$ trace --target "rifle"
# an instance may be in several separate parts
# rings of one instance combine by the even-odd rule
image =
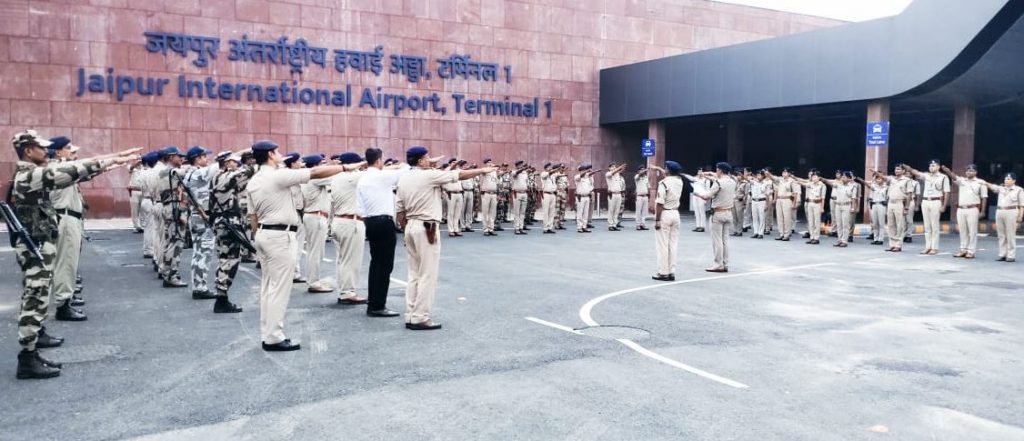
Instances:
[[[196,211],[207,227],[213,229],[214,227],[205,211],[200,205],[191,191],[180,179],[177,184],[183,191],[187,198],[189,205]],[[240,243],[248,252],[256,253],[256,249],[243,232],[239,230],[238,226],[234,225],[229,222],[224,222],[223,224],[233,239]]]
[[[37,245],[32,239],[13,211],[10,205],[6,202],[0,202],[0,211],[7,225],[9,235],[12,247],[16,246],[16,238],[20,238],[28,249],[41,263],[45,263],[44,259]]]

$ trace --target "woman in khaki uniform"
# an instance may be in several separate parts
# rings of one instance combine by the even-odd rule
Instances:
[[[1003,186],[997,186],[989,183],[985,183],[991,191],[999,194],[996,217],[996,224],[999,243],[999,257],[996,261],[1015,262],[1016,245],[1015,241],[1017,228],[1024,219],[1024,189],[1016,185],[1017,176],[1013,173],[1009,173],[1005,176]]]

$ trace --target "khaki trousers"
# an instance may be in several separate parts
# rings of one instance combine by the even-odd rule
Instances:
[[[527,204],[528,196],[527,192],[514,192],[513,206],[514,220],[514,229],[519,230],[523,230],[525,225]]]
[[[432,245],[428,240],[426,230],[422,221],[410,220],[405,228],[404,239],[408,256],[408,277],[406,289],[406,322],[415,324],[428,321],[435,297],[438,279],[440,251],[440,237],[436,237]]]
[[[808,230],[811,240],[820,240],[821,226],[821,218],[823,207],[822,203],[818,202],[818,203],[809,202],[805,204],[805,214],[807,218]]]
[[[678,210],[662,210],[660,229],[655,232],[658,273],[660,275],[667,275],[674,274],[676,269],[677,254],[680,226],[680,214]]]
[[[905,237],[911,237],[915,232],[914,214],[916,210],[916,205],[914,201],[906,202],[907,210],[905,217],[905,222],[906,228],[904,229],[905,233]]]
[[[850,235],[850,227],[852,219],[852,211],[850,203],[841,204],[837,202],[836,207],[835,216],[835,224],[839,242],[842,243],[847,243]]]
[[[588,223],[588,219],[590,212],[590,196],[590,195],[577,197],[575,210],[576,212],[577,231],[581,231],[587,227]]]
[[[700,198],[695,197],[691,199],[694,203],[694,206],[692,208],[695,218],[695,228],[707,228],[707,223],[708,217],[706,213],[707,207],[707,201]]]
[[[746,200],[745,199],[741,200],[737,200],[734,202],[733,217],[733,223],[732,232],[737,234],[742,233],[743,229],[743,222],[746,206]]]
[[[542,215],[544,222],[544,230],[554,230],[555,226],[556,202],[556,197],[554,193],[544,193],[542,201]]]
[[[336,263],[336,275],[339,292],[339,298],[344,299],[356,296],[356,282],[362,261],[366,235],[364,222],[360,220],[335,217],[331,226],[331,233],[337,250]]]
[[[58,306],[72,297],[76,286],[76,277],[78,269],[84,228],[82,220],[68,215],[58,215],[59,219],[56,254],[52,270],[53,276],[51,293],[52,303]]]
[[[637,226],[641,226],[646,227],[646,218],[648,217],[649,205],[649,199],[646,194],[640,195],[639,193],[636,197],[635,206],[635,212],[636,222]]]
[[[306,276],[308,283],[313,284],[320,281],[320,268],[322,259],[324,254],[328,230],[328,220],[319,214],[307,213],[303,217],[305,254]]]
[[[144,224],[143,217],[143,212],[141,208],[142,194],[140,191],[130,191],[130,210],[133,227],[138,230],[142,228]]]
[[[924,225],[926,243],[925,244],[925,249],[935,250],[939,250],[939,241],[941,229],[940,222],[940,214],[941,200],[924,200],[922,203],[922,214]]]
[[[481,210],[484,226],[484,230],[488,232],[493,232],[495,229],[495,223],[497,211],[497,195],[492,193],[484,193],[481,197]]]
[[[464,198],[462,193],[456,193],[452,194],[449,194],[448,203],[447,219],[448,233],[457,233],[461,232],[462,215],[464,207]]]
[[[1017,220],[1018,209],[1006,209],[1008,210],[999,209],[996,215],[996,226],[999,244],[999,257],[1004,257],[1008,259],[1015,259],[1016,249],[1016,233],[1018,225]]]
[[[906,235],[906,217],[904,213],[904,201],[890,201],[887,207],[887,222],[886,222],[890,248],[902,248],[903,240]]]
[[[462,226],[466,228],[471,228],[474,220],[475,196],[473,191],[466,191],[463,196],[463,213]]]
[[[293,283],[295,252],[297,245],[296,233],[291,232],[260,229],[256,234],[255,243],[258,258],[261,265],[260,318],[261,342],[268,344],[276,344],[286,339],[283,329],[286,310],[290,299]]]
[[[153,237],[152,241],[153,251],[153,261],[157,266],[158,272],[162,274],[163,268],[162,256],[163,248],[163,241],[165,226],[163,215],[163,209],[164,205],[161,203],[153,203],[151,210],[151,226],[153,230]]]
[[[875,241],[883,241],[884,235],[886,234],[887,214],[887,205],[880,203],[871,203],[871,231]]]
[[[975,254],[977,249],[977,243],[979,216],[979,208],[961,208],[957,210],[957,222],[960,239],[960,250]]]
[[[300,220],[295,238],[296,240],[292,242],[292,250],[294,254],[294,278],[298,278],[302,277],[302,273],[300,264],[305,260],[304,255],[305,257],[305,228],[304,226],[305,216],[303,215]]]
[[[758,235],[764,235],[766,231],[766,209],[767,201],[761,200],[763,201],[751,201],[751,211],[753,234]]]
[[[142,227],[144,231],[143,236],[143,248],[142,250],[144,255],[149,255],[153,254],[155,228],[152,219],[153,215],[152,210],[153,205],[151,199],[145,198],[140,201],[140,216],[142,220]]]
[[[608,217],[607,219],[609,226],[618,226],[618,221],[622,206],[623,197],[621,193],[612,193],[609,198]]]
[[[715,211],[711,218],[711,235],[712,243],[715,259],[715,268],[727,267],[729,255],[728,248],[728,232],[733,222],[733,216],[730,209],[729,211]]]
[[[793,203],[792,199],[786,198],[784,199],[778,199],[776,202],[776,218],[778,222],[779,234],[784,237],[789,237],[793,227]]]

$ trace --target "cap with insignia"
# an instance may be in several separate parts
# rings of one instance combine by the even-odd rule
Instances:
[[[304,163],[307,168],[311,168],[316,166],[320,164],[324,160],[324,156],[320,154],[311,154],[313,155],[308,155],[302,158]]]
[[[50,139],[51,144],[48,148],[51,150],[61,150],[59,149],[69,148],[72,153],[77,152],[80,148],[76,145],[72,144],[70,139],[64,136],[59,136]]]
[[[361,162],[363,160],[359,154],[354,152],[347,152],[339,155],[339,159],[342,164],[352,164]]]
[[[158,161],[159,157],[159,151],[151,151],[141,156],[142,163],[146,165],[151,167]]]
[[[678,173],[682,172],[682,167],[678,162],[674,161],[666,161],[665,163],[667,171],[674,173]]]
[[[217,161],[223,161],[227,159],[232,155],[232,151],[223,151],[219,153],[215,157]]]
[[[210,151],[202,147],[197,145],[192,147],[186,152],[185,156],[186,160],[191,161],[196,158],[200,156],[206,155],[210,153]]]
[[[177,146],[168,146],[158,151],[160,159],[165,158],[169,156],[184,156]]]
[[[425,147],[419,146],[413,146],[407,150],[407,156],[410,157],[424,156],[429,152]]]
[[[976,164],[970,164],[965,167],[967,171],[977,171],[977,168]]]
[[[276,149],[280,146],[274,142],[269,140],[257,140],[252,146],[252,151],[271,151]]]
[[[290,167],[292,163],[300,159],[300,154],[296,152],[292,152],[285,155],[285,156],[283,161],[286,166]]]

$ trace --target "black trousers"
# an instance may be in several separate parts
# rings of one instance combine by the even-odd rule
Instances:
[[[366,230],[366,236],[369,242],[371,259],[369,264],[368,283],[368,311],[385,309],[390,282],[390,278],[394,265],[394,258],[397,239],[395,225],[393,218],[389,216],[375,216],[364,219]]]

